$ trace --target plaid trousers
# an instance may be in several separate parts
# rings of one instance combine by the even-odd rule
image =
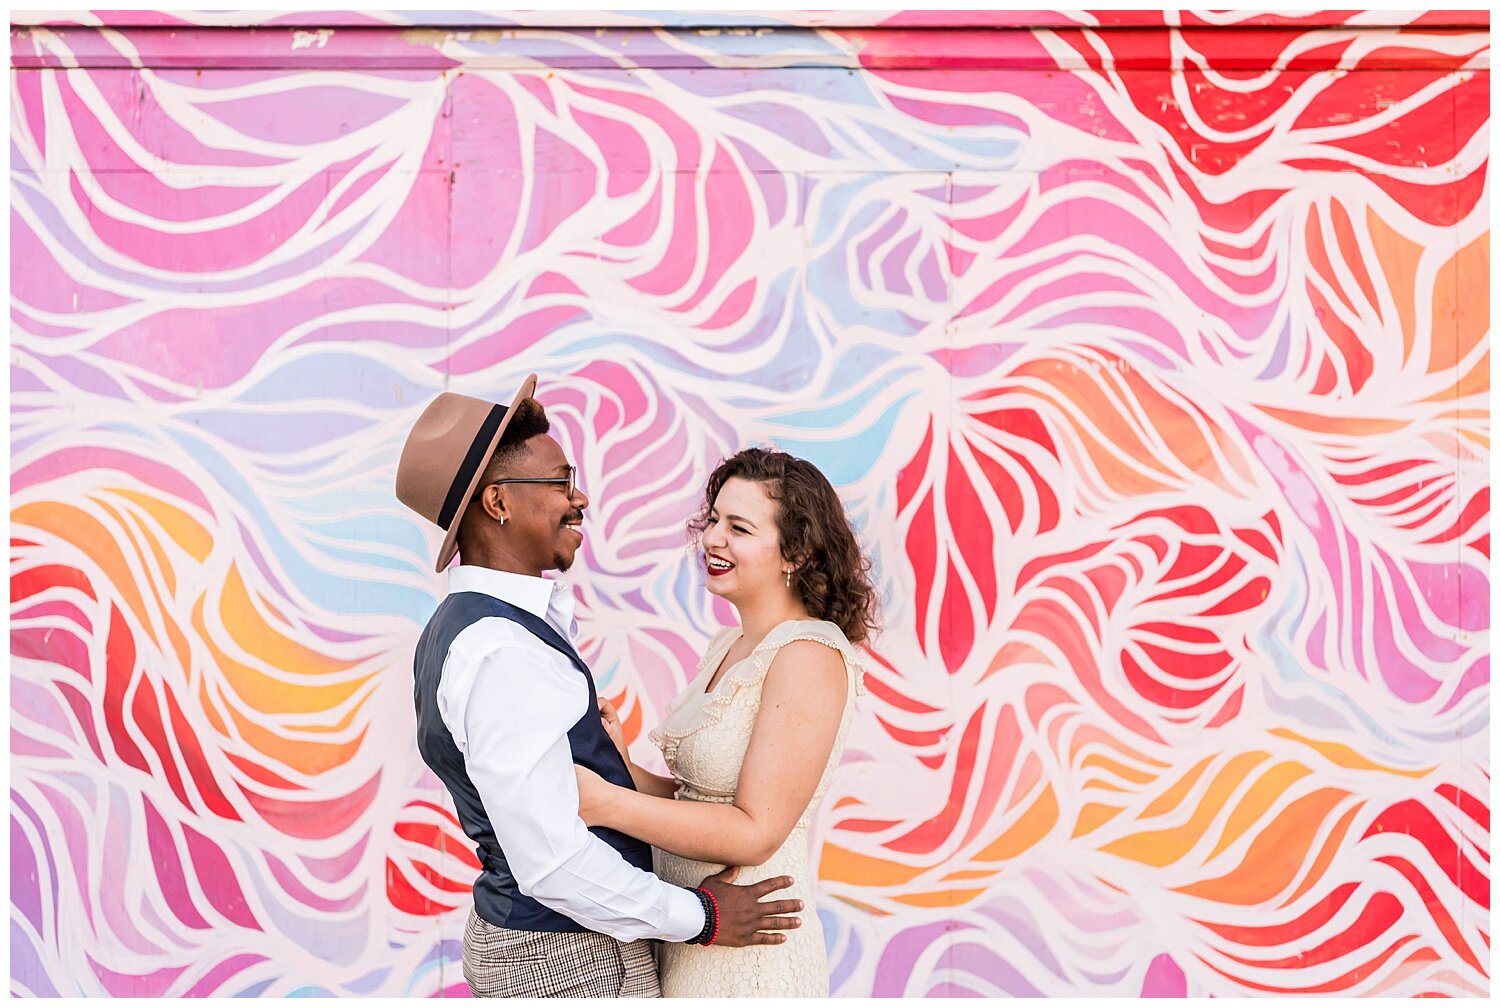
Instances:
[[[471,909],[463,937],[463,974],[475,997],[661,997],[653,943],[647,939],[623,942],[597,932],[527,932],[498,927],[481,918]]]

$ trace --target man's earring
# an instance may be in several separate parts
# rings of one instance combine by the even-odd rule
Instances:
[[[506,519],[504,515],[500,515],[498,520],[500,525],[504,526]]]

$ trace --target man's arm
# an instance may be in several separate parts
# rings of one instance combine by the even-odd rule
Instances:
[[[586,927],[623,940],[645,937],[684,941],[704,931],[705,911],[697,896],[630,865],[613,848],[588,832],[578,816],[576,784],[566,733],[587,708],[587,691],[569,666],[559,670],[526,649],[486,646],[482,632],[465,640],[467,629],[451,647],[438,698],[440,711],[462,754],[520,890]],[[780,932],[800,926],[801,900],[762,900],[794,883],[786,875],[745,886],[730,884],[734,869],[701,881],[699,888],[712,896],[717,919],[717,944],[730,947],[778,944],[786,939]]]
[[[583,682],[564,679],[528,650],[510,647],[492,649],[470,661],[453,659],[459,640],[448,658],[456,673],[450,682],[445,665],[443,712],[521,892],[590,929],[624,940],[655,937],[678,942],[695,936],[705,924],[702,906],[693,894],[629,865],[617,851],[589,832],[577,815],[576,781],[566,733],[584,713],[588,698]]]

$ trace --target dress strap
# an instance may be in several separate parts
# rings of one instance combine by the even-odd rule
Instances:
[[[865,695],[864,667],[853,647],[839,628],[830,622],[818,620],[795,620],[780,624],[752,651],[751,662],[757,682],[763,679],[778,650],[786,644],[801,640],[815,641],[839,652],[843,658],[854,695]]]

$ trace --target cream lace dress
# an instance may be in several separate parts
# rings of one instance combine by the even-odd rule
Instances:
[[[823,932],[816,912],[808,833],[809,821],[823,795],[840,758],[856,695],[864,691],[861,668],[852,647],[838,626],[826,621],[801,620],[779,623],[747,657],[727,669],[711,693],[704,689],[741,631],[730,627],[713,638],[699,666],[699,675],[670,703],[663,723],[648,735],[661,750],[671,774],[679,781],[677,800],[732,803],[759,707],[765,675],[778,649],[791,641],[814,640],[840,652],[850,681],[838,733],[827,765],[808,806],[781,847],[762,865],[742,868],[735,884],[747,884],[782,874],[794,877],[795,885],[768,898],[803,900],[800,928],[788,932],[785,944],[734,948],[665,943],[658,947],[662,995],[668,997],[794,996],[825,997],[829,995],[829,975]],[[658,850],[654,852],[656,873],[667,882],[691,887],[725,866],[689,860]]]

